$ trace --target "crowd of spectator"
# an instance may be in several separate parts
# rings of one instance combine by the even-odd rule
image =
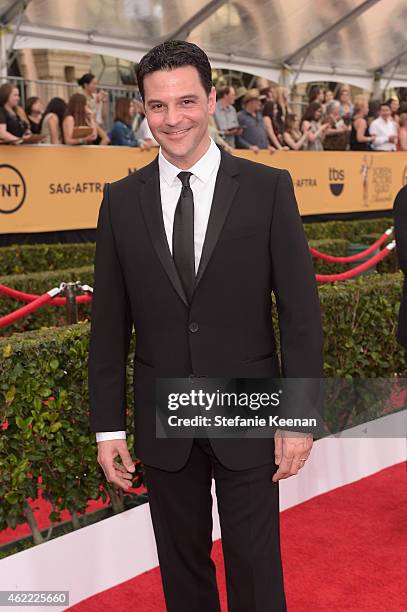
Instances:
[[[386,101],[369,100],[366,95],[358,95],[352,100],[350,87],[342,84],[336,92],[316,86],[310,87],[307,104],[299,115],[293,112],[288,89],[284,87],[244,88],[224,87],[218,90],[215,114],[210,118],[209,133],[219,146],[230,152],[236,148],[254,151],[267,150],[271,152],[282,150],[336,150],[407,151],[407,103],[393,97]],[[89,72],[78,79],[78,90],[66,101],[60,97],[53,97],[44,108],[39,97],[28,97],[24,109],[20,104],[19,88],[9,82],[0,86],[0,143],[7,144],[36,143],[78,145],[105,145],[137,147],[157,146],[144,115],[142,102],[138,98],[122,97],[115,99],[113,122],[111,130],[106,129],[108,114],[108,93],[98,87],[97,78]]]
[[[218,137],[225,140],[228,148],[249,149],[256,152],[262,149],[267,149],[271,152],[278,150],[335,150],[384,151],[407,150],[407,101],[401,104],[397,96],[385,101],[369,100],[367,95],[358,95],[352,100],[350,86],[342,85],[335,94],[332,90],[314,86],[309,91],[308,102],[300,116],[293,112],[288,90],[282,87],[269,87],[262,89],[249,89],[242,97],[240,101],[236,99],[236,93],[234,87],[225,87],[219,90],[215,116]],[[235,110],[239,104],[241,110]]]
[[[108,106],[108,93],[98,88],[97,78],[92,74],[87,72],[78,81],[78,89],[67,101],[60,97],[53,97],[44,108],[39,97],[28,97],[24,109],[20,103],[20,95],[18,87],[10,83],[5,83],[0,86],[0,144],[8,144],[39,143],[61,145],[88,145],[143,146],[147,148],[157,145],[149,129],[143,113],[143,105],[139,100],[125,97],[115,99],[114,118],[111,130],[106,129]]]

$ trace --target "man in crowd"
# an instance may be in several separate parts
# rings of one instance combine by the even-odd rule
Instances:
[[[251,88],[245,95],[243,99],[243,109],[238,114],[238,120],[242,130],[242,134],[237,139],[237,148],[248,149],[257,152],[261,149],[266,149],[270,148],[261,110],[262,105],[259,89]]]
[[[395,151],[397,142],[398,126],[392,118],[390,105],[387,103],[380,104],[379,117],[372,122],[369,129],[370,135],[375,136],[375,139],[372,143],[372,150],[377,151]]]
[[[237,114],[235,107],[233,105],[235,101],[235,91],[232,86],[228,86],[219,90],[218,94],[218,98],[214,115],[217,126],[222,137],[230,147],[235,148],[236,145],[235,140],[237,135],[241,133],[239,126]]]

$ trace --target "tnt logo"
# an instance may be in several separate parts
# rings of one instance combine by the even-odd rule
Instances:
[[[342,192],[344,188],[345,173],[343,169],[329,168],[329,184],[331,192],[334,196],[339,196]]]
[[[13,213],[20,209],[24,202],[26,197],[26,185],[22,174],[13,166],[6,164],[0,164],[0,213],[8,214]]]

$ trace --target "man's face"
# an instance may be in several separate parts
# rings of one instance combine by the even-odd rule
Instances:
[[[233,87],[230,87],[229,92],[226,97],[228,105],[233,105],[235,101],[235,97],[236,97],[235,91]]]
[[[189,167],[199,160],[206,150],[209,143],[208,130],[208,116],[214,113],[216,102],[216,92],[214,86],[208,96],[200,80],[199,74],[194,66],[186,66],[170,70],[159,70],[144,76],[144,104],[147,120],[152,133],[157,142],[161,145],[163,153],[168,160],[179,167]]]
[[[246,103],[246,110],[250,113],[256,113],[260,110],[261,106],[261,102],[259,98],[255,98],[250,100]]]
[[[391,115],[391,111],[389,107],[390,106],[382,106],[381,105],[379,114],[384,120],[388,120],[389,119]]]

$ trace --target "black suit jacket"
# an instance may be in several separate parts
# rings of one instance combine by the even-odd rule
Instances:
[[[397,195],[394,204],[394,222],[397,253],[400,267],[404,274],[404,281],[402,298],[400,306],[398,323],[397,338],[400,344],[407,350],[407,186],[404,186]]]
[[[271,313],[271,292],[275,293],[278,307],[283,375],[289,377],[322,377],[323,343],[319,302],[312,262],[295,198],[292,181],[288,172],[222,153],[204,245],[191,304],[186,298],[167,243],[161,210],[158,160],[123,179],[106,186],[98,220],[89,361],[90,424],[93,432],[126,429],[125,398],[125,369],[132,323],[136,334],[136,349],[134,359],[135,427],[135,454],[146,464],[172,471],[181,468],[187,459],[192,445],[192,439],[157,439],[155,433],[154,377],[187,377],[191,375],[217,377],[275,377],[280,373]],[[274,458],[273,439],[212,439],[212,445],[219,460],[227,467],[238,470],[272,462]]]

